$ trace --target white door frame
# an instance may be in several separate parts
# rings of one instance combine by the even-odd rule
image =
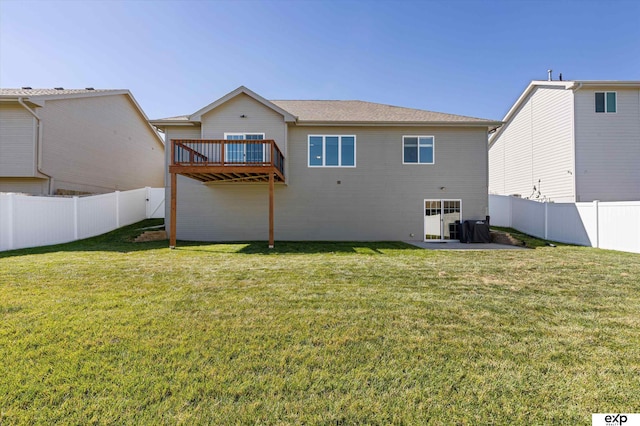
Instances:
[[[462,221],[462,199],[424,199],[422,205],[422,213],[424,222],[423,229],[423,242],[452,242],[460,240],[444,239],[444,216],[443,212],[444,206],[444,202],[450,201],[459,202],[459,218],[458,220]],[[426,239],[427,232],[426,207],[426,202],[430,201],[436,201],[440,202],[440,239]]]
[[[252,139],[252,141],[260,141],[265,139],[265,133],[257,132],[241,132],[237,133],[229,132],[224,132],[224,139],[230,142],[225,142],[225,145],[229,145],[239,141],[246,141],[246,135],[261,135],[263,139]],[[247,148],[248,144],[244,143],[238,143],[239,145],[243,145],[242,151],[243,159],[243,165],[252,164],[246,162],[247,152]],[[266,142],[261,144],[262,148],[262,163],[265,163],[267,158],[267,153]],[[229,152],[225,147],[225,157],[223,161],[229,161],[228,158]],[[242,136],[242,139],[228,139],[229,136]]]

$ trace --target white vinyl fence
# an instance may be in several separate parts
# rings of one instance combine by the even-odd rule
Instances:
[[[509,196],[489,195],[489,211],[492,225],[512,228],[536,237],[560,242],[629,252],[640,253],[640,201],[618,202],[544,203]]]
[[[164,218],[164,188],[147,188],[91,196],[67,198],[55,197],[43,197],[6,193],[0,193],[0,251],[56,244],[82,239],[102,234],[147,218]]]

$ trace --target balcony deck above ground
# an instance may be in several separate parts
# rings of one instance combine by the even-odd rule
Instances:
[[[172,155],[169,172],[183,175],[203,182],[220,181],[266,182],[270,173],[275,173],[277,181],[284,182],[284,157],[274,140],[211,140],[175,139],[171,141]]]
[[[176,244],[177,182],[177,174],[203,182],[269,182],[269,247],[273,249],[274,243],[273,219],[274,189],[274,182],[285,182],[284,165],[284,157],[274,140],[213,140],[191,139],[171,139],[171,162],[169,168],[171,178],[170,248],[174,248]]]

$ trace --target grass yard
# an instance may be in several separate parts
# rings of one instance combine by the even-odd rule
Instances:
[[[140,224],[94,239],[59,246],[0,253],[0,424],[431,424],[591,424],[591,412],[640,412],[640,255],[572,246],[513,251],[426,251],[400,243],[279,243],[269,252],[265,243],[213,244],[182,243],[172,252],[165,242],[130,243]]]

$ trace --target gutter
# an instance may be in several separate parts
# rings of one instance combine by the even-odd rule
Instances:
[[[470,121],[442,121],[438,122],[412,121],[401,122],[395,121],[388,122],[382,121],[368,121],[364,122],[360,121],[312,121],[306,120],[304,121],[299,121],[294,124],[297,126],[330,126],[334,127],[339,126],[379,127],[399,127],[403,126],[410,127],[420,126],[425,127],[478,127],[492,129],[501,127],[504,123],[501,121],[493,121],[487,120],[486,122]]]
[[[47,195],[51,195],[51,188],[53,177],[45,173],[41,170],[42,162],[42,129],[41,118],[31,109],[24,103],[22,97],[18,97],[18,103],[26,109],[37,121],[36,146],[36,155],[37,159],[36,166],[36,171],[41,174],[48,178],[48,184]]]

